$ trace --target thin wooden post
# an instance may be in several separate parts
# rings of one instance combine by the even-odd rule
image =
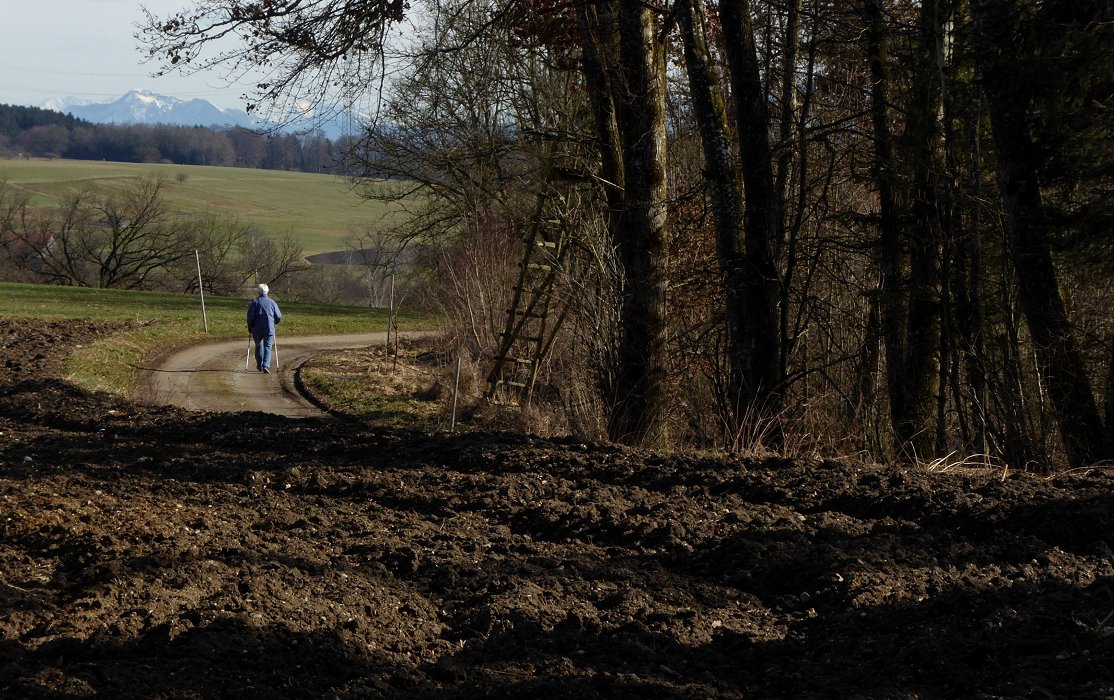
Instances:
[[[196,248],[195,251],[195,256],[197,264],[198,281],[203,317],[204,330],[207,334],[209,330],[208,328],[207,316],[204,297],[203,282],[200,263],[199,252]]]
[[[384,359],[388,358],[390,355],[390,349],[391,329],[393,322],[393,294],[388,293],[388,316],[386,330],[386,336],[384,348]]]
[[[395,340],[392,356],[392,373],[397,369],[398,343],[398,332],[395,317],[395,277],[393,272],[390,278],[390,310],[388,336],[387,339],[389,347],[390,343],[390,329],[393,328]]]
[[[454,432],[456,419],[458,401],[459,385],[459,381],[461,369],[461,356],[458,354],[456,361],[452,399],[452,409],[450,427],[450,432]]]

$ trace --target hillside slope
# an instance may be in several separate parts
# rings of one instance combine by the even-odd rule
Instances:
[[[428,435],[330,419],[296,420],[261,414],[192,414],[87,394],[57,379],[63,355],[112,327],[0,320],[0,696],[6,697],[509,698],[802,698],[1109,697],[1114,694],[1114,636],[1099,624],[1114,608],[1114,565],[1111,548],[1114,477],[1097,468],[1048,479],[1019,474],[947,473],[814,461],[724,459],[661,454],[511,434]]]
[[[27,193],[36,205],[55,206],[82,188],[96,187],[109,191],[127,191],[134,187],[134,178],[161,177],[168,183],[161,193],[169,210],[229,217],[276,237],[291,232],[307,254],[344,249],[354,232],[368,228],[382,228],[398,222],[403,215],[403,207],[362,199],[343,178],[331,175],[243,168],[66,160],[0,160],[0,179],[6,179],[14,189]]]

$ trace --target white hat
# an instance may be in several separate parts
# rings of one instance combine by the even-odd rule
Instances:
[[[267,284],[262,283],[258,284],[256,288],[260,296],[266,296],[269,292],[269,288]]]

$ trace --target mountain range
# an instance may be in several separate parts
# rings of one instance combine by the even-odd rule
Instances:
[[[310,113],[294,115],[290,118],[267,120],[249,114],[243,110],[221,109],[203,99],[184,100],[155,93],[148,90],[134,89],[111,102],[91,102],[73,98],[53,99],[41,104],[42,108],[69,114],[96,124],[162,124],[184,126],[242,127],[252,129],[278,129],[285,132],[320,129],[330,138],[337,138],[345,133],[343,115],[327,119],[315,120]]]

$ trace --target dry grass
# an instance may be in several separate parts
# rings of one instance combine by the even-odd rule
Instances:
[[[955,452],[946,455],[922,464],[923,468],[927,471],[935,473],[946,473],[959,471],[972,470],[986,471],[987,470],[1002,471],[1004,476],[1009,470],[1009,466],[988,454],[961,455]]]
[[[302,383],[314,398],[337,413],[358,417],[381,425],[414,427],[435,429],[449,397],[444,387],[443,368],[417,344],[403,343],[397,357],[387,357],[383,347],[344,351],[319,355],[302,368]]]
[[[387,356],[383,348],[379,347],[318,355],[303,367],[301,379],[304,387],[317,401],[334,412],[359,418],[378,425],[415,428],[436,431],[453,429],[457,431],[506,430],[548,436],[568,433],[568,425],[555,408],[536,401],[525,407],[493,403],[484,396],[487,369],[482,362],[462,361],[459,381],[455,381],[456,356],[442,350],[447,342],[442,338],[403,340],[396,356]],[[454,382],[457,386],[456,417],[453,421],[453,396]]]

